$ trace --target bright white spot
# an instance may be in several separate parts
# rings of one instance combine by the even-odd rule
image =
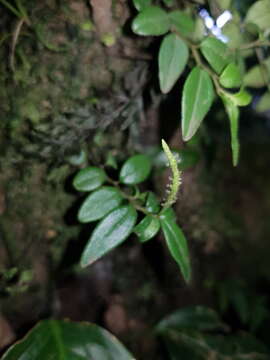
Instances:
[[[209,15],[208,10],[202,9],[199,14],[204,21],[205,25],[211,32],[214,36],[225,43],[228,42],[228,38],[224,35],[222,33],[221,29],[228,21],[232,19],[232,14],[227,10],[222,13],[217,19],[215,23],[214,19]]]
[[[232,15],[230,11],[227,10],[225,11],[217,18],[216,23],[217,27],[222,28],[228,21],[232,19]]]

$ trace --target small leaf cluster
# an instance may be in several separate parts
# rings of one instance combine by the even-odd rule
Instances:
[[[216,97],[220,98],[224,106],[229,119],[231,136],[231,144],[233,164],[237,166],[239,155],[238,127],[239,117],[239,107],[249,105],[252,99],[251,95],[246,91],[245,87],[263,87],[268,86],[268,90],[261,99],[258,105],[259,110],[268,109],[270,96],[269,89],[270,62],[268,57],[265,58],[265,48],[270,45],[268,40],[270,27],[270,6],[268,0],[258,0],[249,9],[243,20],[233,7],[230,0],[226,1],[219,0],[215,2],[220,14],[225,9],[230,10],[233,15],[232,19],[222,28],[224,36],[228,37],[226,43],[213,35],[208,33],[198,12],[198,8],[192,3],[184,9],[178,10],[173,1],[163,1],[164,7],[154,5],[151,0],[133,0],[133,4],[139,12],[132,22],[132,32],[142,36],[163,36],[158,53],[158,73],[160,88],[163,94],[169,93],[188,65],[191,69],[185,80],[181,102],[182,128],[183,141],[188,141],[195,135],[205,117],[209,111]],[[246,71],[246,58],[256,55],[258,64]]]
[[[147,242],[155,237],[160,230],[163,232],[169,251],[179,266],[185,280],[189,282],[191,275],[189,253],[186,239],[182,231],[176,222],[176,217],[171,205],[175,202],[180,182],[180,176],[176,168],[175,160],[166,143],[163,140],[163,148],[166,147],[166,154],[170,164],[173,163],[172,174],[172,181],[169,186],[167,198],[161,206],[156,195],[151,191],[140,191],[140,185],[149,177],[152,167],[152,159],[146,155],[140,154],[132,156],[125,161],[119,171],[118,180],[112,179],[107,173],[105,168],[90,166],[79,171],[74,178],[73,185],[79,191],[89,193],[81,204],[78,213],[78,220],[83,223],[98,222],[91,235],[82,253],[80,263],[82,267],[86,267],[102,257],[122,243],[132,234],[133,232],[141,243]]]

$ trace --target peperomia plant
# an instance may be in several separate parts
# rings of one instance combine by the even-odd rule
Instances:
[[[216,97],[220,98],[224,106],[230,122],[232,157],[234,166],[238,164],[239,154],[238,127],[239,117],[239,107],[248,105],[252,99],[251,95],[245,90],[245,86],[268,88],[258,105],[258,110],[266,110],[270,108],[269,81],[270,68],[267,53],[267,48],[270,44],[269,38],[270,22],[270,6],[269,0],[258,0],[248,10],[247,14],[242,18],[231,0],[214,0],[193,2],[182,2],[182,9],[178,8],[176,0],[163,0],[163,6],[157,6],[155,1],[147,0],[133,0],[133,4],[140,13],[133,19],[132,28],[134,33],[144,36],[163,36],[158,54],[159,82],[161,91],[165,94],[169,92],[183,73],[187,65],[191,68],[190,72],[185,79],[181,103],[182,131],[183,140],[188,141],[194,136],[212,105]],[[207,28],[204,24],[201,15],[207,11],[197,5],[209,7],[212,17],[207,15],[212,25]],[[217,18],[226,10],[229,21],[225,26],[218,21],[216,26],[213,18]],[[250,69],[246,69],[246,59],[254,56],[257,64]]]
[[[165,237],[166,243],[171,254],[179,266],[184,278],[188,282],[191,276],[191,272],[188,247],[186,239],[182,231],[176,222],[176,218],[172,206],[176,199],[181,181],[180,172],[177,165],[177,160],[163,139],[162,146],[168,160],[172,173],[171,182],[168,186],[166,199],[160,204],[156,195],[152,191],[141,192],[138,185],[146,180],[151,173],[152,163],[148,156],[141,154],[135,155],[126,160],[120,170],[118,180],[112,179],[103,168],[90,166],[79,171],[74,179],[73,184],[78,191],[91,192],[84,200],[78,212],[78,220],[83,223],[87,223],[99,220],[99,221],[83,251],[80,263],[82,267],[90,265],[126,240],[132,232],[136,234],[141,243],[148,241],[156,236],[161,229]],[[138,213],[142,213],[143,219],[137,223]]]

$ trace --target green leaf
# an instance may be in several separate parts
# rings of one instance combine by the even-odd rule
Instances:
[[[204,22],[202,18],[201,17],[197,17],[195,21],[195,26],[194,31],[191,35],[191,39],[195,42],[199,42],[204,38],[206,30]]]
[[[240,87],[242,82],[242,79],[239,67],[235,64],[234,63],[230,63],[230,64],[226,66],[221,75],[219,79],[221,85],[226,88],[231,88]]]
[[[158,213],[160,209],[160,205],[158,200],[156,196],[153,192],[149,192],[147,197],[145,206],[147,211],[151,213],[156,214]]]
[[[152,2],[152,0],[133,0],[133,4],[135,8],[139,11],[141,11],[150,6]]]
[[[106,186],[108,187],[103,187],[97,190],[88,196],[84,201],[79,210],[78,216],[78,220],[83,223],[94,221],[100,219],[119,206],[123,200],[123,198],[120,192],[117,188]]]
[[[231,49],[236,49],[240,46],[239,45],[243,44],[244,40],[243,39],[243,35],[241,31],[239,31],[239,25],[237,25],[234,21],[230,21],[223,26],[225,27],[222,27],[222,32],[228,39],[227,46]]]
[[[106,179],[106,175],[103,169],[102,169],[95,167],[88,167],[79,171],[75,177],[73,181],[73,185],[76,190],[81,191],[91,191],[99,187],[104,183]]]
[[[239,117],[239,110],[237,106],[229,98],[223,97],[222,98],[223,102],[230,121],[231,142],[232,155],[233,159],[233,166],[237,166],[239,158],[239,149],[240,147],[238,137]]]
[[[8,351],[3,355],[2,360],[47,360],[51,359],[60,360],[103,360],[107,359],[114,360],[132,360],[134,358],[114,336],[104,329],[94,324],[88,323],[77,323],[69,321],[49,320],[43,320],[34,327],[21,341],[10,347]]]
[[[261,1],[256,1],[249,9],[246,16],[245,21],[247,23],[249,22],[254,24],[258,26],[261,30],[266,30],[270,28],[270,1],[268,0],[259,0]]]
[[[227,93],[226,91],[226,98],[228,98],[237,106],[246,106],[251,103],[252,98],[250,94],[246,91],[244,89],[240,89],[240,91],[236,93]]]
[[[121,182],[128,185],[132,185],[140,183],[146,180],[149,175],[150,174],[152,165],[149,157],[145,155],[139,154],[141,155],[136,155],[129,158],[124,164],[121,169],[120,173],[120,177],[119,177]]]
[[[179,10],[176,10],[171,12],[170,11],[169,15],[173,29],[177,31],[180,34],[186,36],[190,36],[194,31],[195,27],[195,23],[193,19],[189,15],[184,12]]]
[[[216,0],[217,3],[221,11],[222,10],[228,10],[230,8],[231,4],[231,0]]]
[[[262,112],[266,111],[270,109],[270,92],[267,92],[263,94],[256,105],[256,109],[258,112]]]
[[[214,97],[214,93],[212,81],[210,77],[206,71],[198,67],[195,67],[188,76],[185,82],[184,87],[182,99],[182,130],[183,138],[186,142],[191,139],[198,129],[203,119],[209,110],[213,102]]]
[[[270,58],[268,58],[264,61],[263,61],[262,65],[257,65],[249,69],[244,76],[244,85],[249,87],[258,88],[266,86],[270,79],[269,75],[270,71]]]
[[[157,36],[162,35],[168,32],[170,27],[170,23],[168,15],[164,10],[156,6],[151,6],[142,10],[135,18],[132,23],[132,28],[133,32],[139,35],[146,36]]]
[[[182,73],[186,65],[188,58],[189,51],[187,45],[175,34],[170,34],[165,36],[162,42],[160,47],[158,60],[159,70],[159,80],[161,91],[164,93],[168,93],[174,85]]]
[[[230,63],[232,59],[230,54],[229,49],[226,44],[216,38],[211,37],[207,37],[201,44],[200,47],[201,51],[208,62],[215,71],[219,75],[225,67],[226,65]]]
[[[175,261],[177,262],[180,268],[184,278],[187,283],[190,279],[191,275],[191,269],[190,264],[189,253],[186,239],[182,231],[172,218],[170,214],[169,215],[165,213],[160,217],[161,227],[164,234],[167,245],[170,252]]]
[[[137,215],[136,211],[131,205],[120,207],[114,210],[110,213],[102,220],[99,223],[93,232],[82,254],[80,263],[83,268],[91,264],[123,242],[131,233],[136,221]]]
[[[179,150],[178,152],[179,160],[180,160],[178,166],[180,170],[185,170],[195,166],[198,162],[200,158],[200,156],[198,152],[194,150],[187,148]]]
[[[168,207],[170,208],[162,208],[162,209],[159,215],[160,215],[161,218],[166,218],[166,219],[171,221],[176,222],[176,216],[175,212],[172,207]]]
[[[162,319],[157,326],[157,330],[160,332],[170,329],[180,331],[187,330],[210,331],[223,329],[224,325],[221,321],[217,313],[213,310],[209,308],[202,306],[191,306],[176,311]]]
[[[133,230],[139,238],[140,242],[145,242],[151,239],[156,235],[160,228],[160,223],[158,219],[157,218],[150,215],[147,215]]]

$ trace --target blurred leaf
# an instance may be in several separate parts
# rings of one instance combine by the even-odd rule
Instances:
[[[231,4],[231,0],[216,0],[216,1],[219,6],[221,10],[228,10],[230,8]]]
[[[175,34],[170,34],[165,36],[162,42],[160,47],[158,60],[159,68],[159,80],[161,91],[165,93],[169,92],[176,82],[182,73],[186,65],[188,58],[189,51],[187,45]]]
[[[75,177],[73,181],[73,185],[77,191],[91,191],[99,187],[104,183],[106,179],[106,175],[103,169],[102,169],[95,167],[88,167],[79,171]]]
[[[185,170],[190,168],[194,166],[198,163],[200,156],[198,152],[194,150],[187,148],[186,148],[178,151],[179,162],[178,166],[180,170]]]
[[[239,45],[243,44],[243,35],[239,29],[239,25],[237,25],[234,21],[230,21],[223,26],[225,27],[222,27],[222,32],[228,39],[227,46],[231,49],[236,49],[240,46]]]
[[[233,159],[233,166],[237,166],[239,158],[239,146],[240,148],[238,137],[239,117],[239,110],[237,106],[228,98],[224,97],[222,97],[223,102],[230,121],[231,142],[232,155]]]
[[[250,328],[252,332],[256,332],[263,322],[263,321],[268,320],[270,316],[270,312],[268,308],[267,299],[264,297],[260,296],[258,297],[254,297],[252,300],[252,305],[250,313]]]
[[[158,213],[160,209],[160,205],[158,199],[154,193],[153,192],[149,192],[147,197],[145,206],[147,211],[151,213],[156,214]]]
[[[176,215],[174,210],[172,210],[174,209],[170,207],[168,208],[163,209],[165,208],[163,208],[160,213],[160,217],[163,218],[170,220],[175,222],[176,220]]]
[[[93,232],[82,254],[80,263],[83,268],[91,264],[123,242],[131,233],[136,221],[137,215],[136,210],[132,206],[128,205],[129,206],[123,206],[116,209],[110,213],[102,220],[99,223]]]
[[[221,321],[217,313],[213,310],[209,308],[202,306],[191,306],[176,311],[162,319],[157,326],[157,330],[160,332],[164,332],[168,329],[171,329],[179,331],[191,330],[206,331],[219,330],[224,328],[224,325]]]
[[[133,0],[134,7],[139,11],[141,11],[145,9],[145,8],[150,6],[152,2],[152,0]]]
[[[139,238],[140,242],[145,242],[153,238],[158,232],[160,228],[160,223],[158,219],[157,218],[150,215],[148,215],[144,217],[144,218],[133,230]]]
[[[263,94],[256,105],[256,109],[258,112],[262,112],[270,110],[270,92],[267,91],[267,92]]]
[[[270,71],[270,58],[267,58],[267,59],[263,61],[261,65],[256,65],[248,70],[245,74],[244,77],[244,85],[247,86],[251,87],[258,88],[266,86],[270,79],[269,75]]]
[[[198,67],[194,67],[188,76],[185,82],[183,91],[182,102],[182,132],[183,138],[186,142],[191,139],[198,129],[203,119],[209,110],[213,102],[214,98],[214,93],[212,81],[208,73],[204,70]]]
[[[168,15],[164,10],[156,6],[151,6],[142,10],[135,18],[132,23],[132,28],[133,32],[139,35],[146,36],[150,35],[155,36],[163,35],[168,32],[170,27],[170,23]]]
[[[190,281],[191,275],[191,269],[190,264],[189,253],[186,239],[182,231],[179,227],[174,221],[169,213],[164,213],[160,218],[161,225],[169,251],[174,259],[178,264],[181,270],[183,276],[186,282]]]
[[[120,171],[120,175],[119,177],[121,182],[128,185],[132,185],[140,183],[146,180],[148,177],[150,173],[152,165],[149,157],[145,155],[139,154],[141,155],[136,155],[131,157],[125,162]]]
[[[233,63],[229,63],[231,64],[227,65],[221,74],[219,80],[221,85],[226,88],[231,88],[240,87],[240,86],[242,82],[242,78],[239,67],[235,64]]]
[[[173,28],[182,35],[186,36],[190,36],[194,31],[195,27],[195,23],[191,16],[184,12],[179,10],[177,10],[170,12],[169,15],[171,22]]]
[[[265,30],[270,28],[270,1],[268,0],[259,0],[254,3],[249,9],[246,16],[245,21],[247,23],[249,22],[254,24],[258,26],[260,29]]]
[[[55,360],[61,359],[66,360],[103,360],[107,359],[114,360],[130,360],[135,359],[114,336],[104,329],[96,325],[88,323],[77,323],[68,321],[50,320],[44,320],[39,323],[19,342],[12,346],[2,357],[3,360]]]
[[[227,65],[232,61],[232,57],[231,57],[229,49],[226,44],[216,38],[210,37],[208,37],[201,43],[200,48],[204,56],[208,62],[215,71],[219,75],[225,67]]]
[[[79,210],[78,216],[78,220],[83,223],[91,222],[100,219],[106,215],[111,211],[119,206],[123,200],[123,198],[120,192],[117,188],[106,186],[108,187],[103,187],[95,191],[88,196],[84,201]]]
[[[194,42],[199,42],[204,38],[206,29],[205,30],[205,25],[203,19],[201,17],[197,17],[195,21],[195,26],[194,31],[191,35],[191,37]]]

